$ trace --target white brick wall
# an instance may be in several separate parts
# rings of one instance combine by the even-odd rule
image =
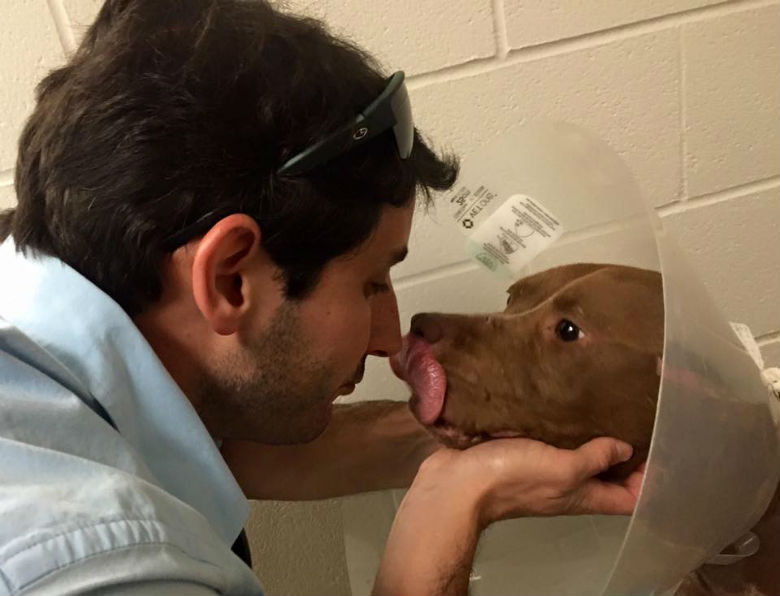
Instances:
[[[290,0],[284,4],[292,11],[306,13],[326,21],[334,32],[348,37],[371,51],[391,72],[400,69],[411,75],[443,69],[476,59],[492,57],[495,53],[495,40],[492,9],[489,0],[451,0],[445,4],[438,0],[395,0],[383,2],[369,2],[365,0]],[[441,17],[446,9],[446,20]]]
[[[0,122],[0,172],[13,167],[16,153],[16,143],[24,120],[34,104],[34,89],[37,82],[45,73],[63,60],[63,53],[46,4],[42,1],[15,0],[4,7],[0,40]]]
[[[522,0],[504,0],[505,15],[509,46],[513,48],[522,48],[585,35],[680,13],[709,5],[719,4],[722,0],[658,0],[646,1],[600,0],[597,4],[590,0],[548,0],[544,2],[526,2]]]
[[[778,54],[778,0],[388,0],[288,0],[287,8],[325,18],[333,30],[343,33],[375,53],[389,71],[400,67],[412,76],[410,86],[417,125],[439,145],[462,152],[519,124],[521,120],[542,116],[570,120],[595,130],[617,149],[634,170],[645,193],[680,239],[694,267],[730,319],[748,322],[758,336],[769,364],[780,365],[780,260],[778,250],[780,215],[780,74]],[[100,5],[98,0],[4,0],[0,39],[0,207],[12,204],[11,180],[18,133],[31,107],[35,82],[71,50]],[[288,509],[280,522],[278,506],[257,506],[252,522],[258,565],[270,591],[305,594],[347,593],[335,501],[323,506],[330,514],[312,516],[310,509]],[[501,284],[470,265],[450,233],[429,217],[416,221],[410,258],[395,274],[404,318],[420,308],[493,308],[502,304]],[[371,365],[360,397],[401,397],[405,390],[390,377],[383,362]],[[302,573],[290,533],[300,536],[319,519],[324,519],[317,535],[326,555],[308,558],[306,573]],[[287,558],[271,555],[280,551],[292,553]]]
[[[759,180],[777,178],[780,159],[780,137],[778,133],[778,106],[780,102],[780,72],[778,65],[780,30],[777,3],[765,7],[728,14],[708,20],[688,23],[682,27],[683,79],[685,84],[683,98],[684,114],[685,171],[688,197],[696,197]]]

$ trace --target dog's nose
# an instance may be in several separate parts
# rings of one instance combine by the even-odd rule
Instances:
[[[436,343],[443,337],[443,328],[438,319],[437,315],[430,313],[418,313],[412,317],[410,329],[412,333],[421,337],[429,343]]]

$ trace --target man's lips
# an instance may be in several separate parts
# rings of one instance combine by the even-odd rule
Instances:
[[[404,337],[402,349],[389,360],[394,374],[409,384],[414,394],[410,404],[414,413],[423,424],[432,425],[439,417],[443,409],[447,383],[445,371],[434,355],[429,343],[415,334],[409,334]]]
[[[337,391],[337,395],[347,395],[352,393],[363,378],[365,370],[365,357],[364,357],[351,379],[338,387]]]
[[[345,383],[339,387],[337,392],[337,396],[342,396],[351,394],[356,388],[356,383]]]

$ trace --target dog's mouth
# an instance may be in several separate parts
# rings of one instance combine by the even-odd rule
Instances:
[[[395,375],[409,384],[414,394],[410,406],[416,417],[425,425],[433,425],[440,416],[444,407],[444,402],[447,385],[446,373],[436,358],[430,345],[422,338],[413,334],[408,334],[404,339],[401,351],[390,359],[391,367]]]
[[[447,378],[443,367],[436,358],[430,345],[423,339],[413,334],[405,335],[402,350],[390,359],[391,367],[395,375],[409,384],[413,392],[409,402],[410,408],[416,417],[437,440],[446,446],[458,449],[464,449],[485,441],[498,438],[519,437],[521,433],[509,430],[503,430],[495,432],[470,432],[447,420],[443,414],[447,391]]]
[[[442,415],[431,425],[427,425],[426,428],[438,441],[448,447],[456,449],[465,449],[474,445],[487,441],[502,438],[520,437],[522,434],[518,432],[506,430],[495,432],[468,432],[456,425],[448,421]]]

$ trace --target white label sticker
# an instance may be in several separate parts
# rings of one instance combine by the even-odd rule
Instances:
[[[477,228],[480,222],[484,219],[485,213],[489,211],[489,206],[498,198],[497,194],[489,189],[484,185],[478,185],[473,189],[468,185],[462,185],[448,197],[447,204],[450,215],[462,233],[468,236]]]
[[[563,232],[563,227],[558,219],[548,210],[528,196],[518,194],[510,197],[469,235],[470,248],[475,259],[492,271],[502,268],[513,274],[520,273],[528,263],[560,237]]]

